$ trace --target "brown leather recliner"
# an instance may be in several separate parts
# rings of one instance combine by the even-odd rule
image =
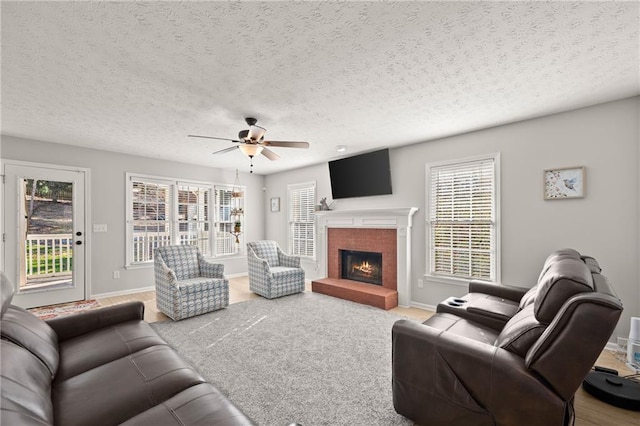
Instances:
[[[516,313],[500,330],[448,313],[438,313],[422,324],[411,320],[400,320],[394,324],[392,334],[392,385],[394,406],[397,412],[421,424],[430,425],[568,425],[574,420],[573,396],[609,339],[622,312],[622,304],[605,277],[583,260],[570,256],[554,260],[554,272],[538,282],[530,303]]]

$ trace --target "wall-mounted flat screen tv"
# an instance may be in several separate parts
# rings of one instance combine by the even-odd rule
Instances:
[[[333,199],[339,199],[379,195],[392,194],[389,154],[388,148],[376,151],[357,155],[341,159],[330,161],[329,164],[330,179]]]

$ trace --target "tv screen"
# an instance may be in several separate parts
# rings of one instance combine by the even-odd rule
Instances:
[[[333,199],[338,199],[389,194],[392,193],[390,168],[389,153],[388,148],[376,151],[367,153],[328,162]]]

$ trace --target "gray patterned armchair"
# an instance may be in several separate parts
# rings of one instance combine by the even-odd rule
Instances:
[[[159,310],[174,320],[180,320],[226,307],[229,303],[229,292],[228,281],[224,276],[224,265],[207,262],[197,246],[179,245],[163,247],[156,249],[154,262],[156,289],[156,303]]]
[[[275,241],[265,240],[247,243],[247,250],[249,281],[250,291],[269,299],[275,298],[301,292],[305,290],[305,272],[300,266],[300,257],[287,255],[281,250]]]

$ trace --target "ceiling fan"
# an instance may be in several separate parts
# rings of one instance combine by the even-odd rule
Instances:
[[[280,156],[266,147],[270,147],[309,148],[309,142],[275,141],[268,141],[263,139],[267,129],[256,125],[257,119],[248,116],[245,120],[250,129],[240,131],[238,135],[238,139],[234,139],[196,135],[188,135],[188,137],[222,140],[240,144],[225,149],[214,152],[213,154],[221,154],[239,149],[250,158],[251,164],[251,173],[253,173],[253,157],[259,154],[261,154],[273,161],[280,158]]]

